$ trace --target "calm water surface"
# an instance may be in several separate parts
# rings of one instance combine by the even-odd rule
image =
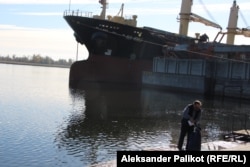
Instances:
[[[68,88],[68,79],[69,69],[65,68],[56,68],[29,66],[0,64],[0,134],[1,138],[0,143],[0,166],[7,167],[11,167],[30,166],[34,167],[57,166],[68,167],[72,166],[77,167],[88,166],[95,163],[107,161],[115,159],[117,150],[141,150],[146,148],[159,147],[166,147],[170,144],[176,144],[179,133],[181,114],[183,107],[195,99],[200,99],[204,102],[202,121],[202,142],[220,140],[222,133],[245,128],[250,128],[250,105],[248,101],[236,99],[215,98],[211,99],[195,94],[176,93],[165,91],[158,91],[145,88],[141,90],[131,89],[98,89],[72,90]]]

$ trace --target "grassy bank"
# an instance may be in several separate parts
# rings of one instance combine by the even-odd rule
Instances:
[[[54,64],[46,64],[36,63],[24,62],[10,61],[6,61],[0,60],[0,63],[5,64],[9,64],[24,65],[39,66],[49,67],[53,67],[66,68],[70,68],[70,65],[66,65]]]

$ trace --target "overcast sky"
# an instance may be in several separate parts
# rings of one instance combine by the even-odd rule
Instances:
[[[66,59],[75,59],[77,46],[76,42],[73,36],[73,32],[63,18],[63,12],[69,9],[74,10],[78,9],[84,11],[93,12],[93,14],[100,14],[101,10],[98,0],[0,0],[0,55],[3,56],[15,54],[17,56],[31,56],[34,54],[39,54],[43,56],[48,56],[57,59],[61,58]],[[117,14],[122,3],[124,3],[124,15],[129,16],[134,14],[138,15],[138,26],[148,26],[176,33],[179,31],[179,25],[177,18],[180,11],[181,0],[109,0],[107,14],[113,15]],[[233,3],[233,0],[193,0],[192,12],[221,25],[224,31],[226,31],[230,9]],[[250,0],[237,0],[240,10],[238,22],[238,28],[244,28],[250,26]],[[212,41],[219,30],[215,28],[209,27],[199,23],[191,22],[189,29],[189,36],[193,36],[197,31],[201,34],[205,33],[209,35],[210,39]],[[250,44],[250,38],[239,36],[236,39],[236,44]],[[79,59],[87,58],[87,54],[84,47],[79,46]]]

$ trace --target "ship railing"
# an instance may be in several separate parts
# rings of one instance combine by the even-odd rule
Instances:
[[[89,17],[93,17],[93,12],[85,12],[87,11],[83,12],[85,11],[75,10],[68,10],[64,11],[64,16],[76,16]]]

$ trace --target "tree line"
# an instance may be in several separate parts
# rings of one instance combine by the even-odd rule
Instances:
[[[0,61],[12,62],[29,63],[41,64],[48,65],[59,65],[70,66],[73,62],[73,60],[72,59],[64,60],[66,59],[53,60],[51,57],[47,56],[44,57],[39,54],[35,54],[31,56],[26,56],[18,57],[15,55],[9,56],[0,56]]]

